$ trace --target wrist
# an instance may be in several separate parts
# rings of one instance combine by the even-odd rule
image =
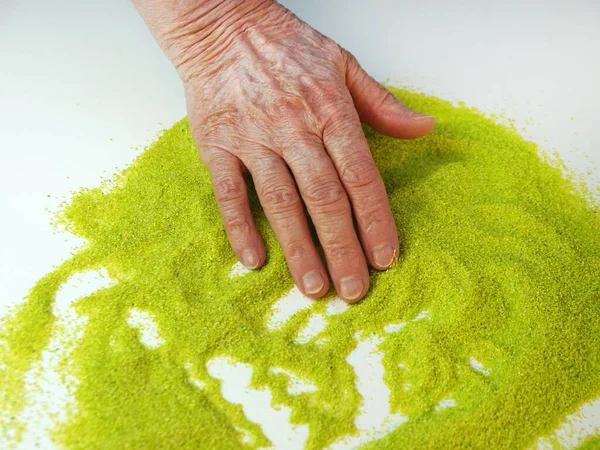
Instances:
[[[184,83],[194,76],[194,72],[198,66],[215,58],[225,50],[234,40],[253,26],[267,19],[277,4],[276,0],[186,0],[175,2],[160,0],[133,0],[134,4],[146,22],[159,45],[176,68]]]

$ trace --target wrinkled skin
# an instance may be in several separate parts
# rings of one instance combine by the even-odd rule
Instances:
[[[369,288],[368,264],[382,271],[392,266],[400,250],[397,233],[383,182],[373,161],[361,127],[361,120],[383,134],[399,138],[417,138],[433,130],[434,118],[411,111],[364,72],[352,55],[271,0],[183,0],[173,3],[156,0],[133,0],[158,42],[176,67],[184,83],[190,124],[201,158],[211,174],[217,201],[233,251],[247,268],[256,269],[265,263],[265,248],[251,214],[244,175],[250,173],[266,215],[283,249],[292,276],[302,292],[313,299],[322,296],[329,290],[329,274],[339,296],[350,303],[361,300]],[[326,258],[328,273],[311,238],[303,204],[312,219]]]

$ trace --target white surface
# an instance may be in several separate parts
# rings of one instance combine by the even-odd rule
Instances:
[[[0,3],[0,128],[2,135],[0,162],[0,315],[4,307],[19,300],[35,282],[69,254],[69,247],[77,243],[67,236],[53,234],[45,208],[54,209],[70,190],[97,184],[100,176],[112,174],[116,165],[122,167],[137,153],[129,149],[150,142],[157,132],[185,115],[182,89],[175,73],[152,40],[141,19],[127,1],[86,2],[66,0],[52,2],[11,0]],[[600,99],[600,1],[556,1],[458,2],[377,0],[368,2],[355,0],[290,0],[282,2],[304,19],[354,53],[365,68],[377,78],[403,82],[448,99],[460,100],[489,112],[504,112],[546,149],[557,149],[572,167],[587,171],[593,162],[596,176],[600,176],[600,139],[597,132],[597,106]],[[599,401],[591,406],[596,426],[600,425]]]

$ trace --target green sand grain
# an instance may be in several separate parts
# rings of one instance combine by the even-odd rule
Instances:
[[[88,244],[34,286],[24,304],[1,324],[0,333],[0,431],[5,437],[24,429],[15,417],[26,405],[24,374],[36,365],[51,336],[59,331],[51,308],[58,288],[76,273],[104,268],[115,284],[78,300],[73,307],[89,320],[64,372],[81,380],[75,392],[76,404],[65,422],[58,424],[52,438],[63,447],[87,449],[147,448],[238,448],[270,445],[259,426],[247,420],[240,406],[225,401],[220,392],[220,381],[210,376],[205,363],[220,355],[253,366],[253,387],[271,389],[274,403],[291,407],[293,423],[310,425],[307,448],[322,448],[347,434],[357,433],[354,422],[361,399],[355,387],[355,373],[345,358],[356,347],[355,332],[386,337],[379,349],[384,353],[385,381],[391,392],[391,411],[410,416],[408,421],[382,439],[366,446],[373,449],[422,448],[527,448],[552,430],[582,403],[600,396],[600,220],[597,207],[554,167],[541,159],[537,146],[472,109],[409,91],[393,90],[410,107],[436,116],[436,129],[430,136],[414,141],[393,140],[364,129],[375,159],[384,179],[403,246],[398,263],[388,272],[372,272],[372,286],[365,300],[332,318],[318,338],[327,338],[323,344],[298,344],[293,340],[311,312],[299,313],[279,330],[272,331],[265,326],[273,304],[293,287],[283,255],[253,193],[251,202],[268,251],[268,262],[262,270],[232,279],[228,276],[235,261],[220,220],[208,174],[200,163],[186,119],[174,125],[114,179],[98,188],[78,191],[60,213],[57,221],[73,234],[87,240]],[[139,332],[126,322],[132,307],[151,314],[165,343],[154,350],[140,344]],[[314,383],[318,391],[293,396],[286,392],[287,378],[269,371],[278,366]],[[413,319],[422,311],[428,311],[428,319],[409,324],[396,333],[385,334],[384,326]],[[435,406],[444,399],[454,399],[457,406],[436,412]],[[247,430],[254,439],[253,445],[243,443],[237,427]],[[469,366],[473,357],[490,371],[487,376]],[[204,383],[203,390],[190,383],[190,376]],[[316,302],[311,310],[323,310],[323,302]]]
[[[596,450],[600,449],[600,436],[596,436],[598,437],[593,437],[586,439],[578,448],[577,446],[577,450]]]

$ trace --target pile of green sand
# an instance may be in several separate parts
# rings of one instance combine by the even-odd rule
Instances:
[[[24,374],[38,362],[57,326],[51,310],[58,288],[75,273],[104,268],[116,283],[77,301],[73,308],[89,321],[64,371],[80,381],[75,393],[77,405],[52,435],[57,444],[69,448],[238,448],[270,445],[259,426],[247,420],[241,408],[222,399],[220,381],[207,374],[206,362],[219,355],[253,366],[253,387],[269,387],[274,403],[292,408],[291,422],[310,426],[307,448],[319,449],[356,430],[353,422],[361,401],[355,386],[355,374],[345,358],[356,347],[355,332],[374,333],[386,338],[379,348],[384,354],[385,380],[391,392],[391,411],[407,415],[410,419],[386,437],[366,446],[373,449],[504,448],[518,449],[533,446],[539,436],[548,435],[581,404],[600,396],[600,220],[598,208],[554,167],[541,160],[537,146],[522,139],[514,129],[497,124],[476,111],[421,94],[393,90],[409,107],[436,116],[437,126],[431,135],[415,141],[395,140],[364,130],[386,185],[403,247],[397,266],[386,272],[372,272],[372,288],[364,301],[331,318],[318,343],[296,344],[296,333],[324,303],[319,301],[274,332],[265,326],[273,304],[293,287],[284,258],[254,195],[251,202],[268,250],[268,262],[262,270],[232,279],[228,276],[235,261],[221,223],[208,174],[200,163],[186,120],[175,124],[109,184],[77,192],[57,220],[89,243],[33,287],[26,301],[0,328],[0,434],[18,434],[23,426],[15,417],[26,405]],[[154,350],[141,344],[139,333],[126,322],[132,307],[151,314],[165,343]],[[313,383],[318,390],[294,396],[287,393],[287,377],[269,371],[277,366]],[[409,321],[426,309],[429,318],[389,335],[382,330],[391,322]],[[249,431],[255,443],[243,443],[236,426]],[[489,369],[488,376],[470,367],[472,357]],[[438,412],[436,404],[451,397],[456,405]],[[190,376],[204,383],[202,390],[189,382]]]

